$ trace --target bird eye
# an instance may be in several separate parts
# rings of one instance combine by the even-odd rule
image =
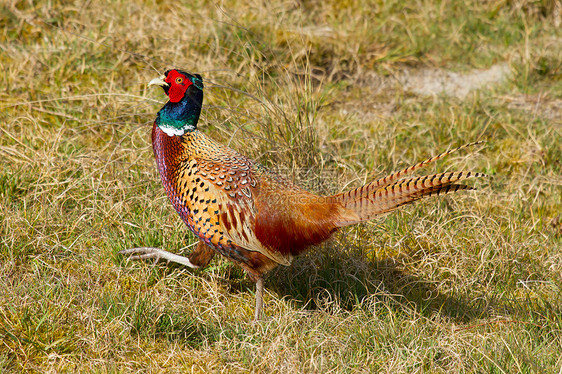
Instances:
[[[183,82],[183,78],[181,77],[177,77],[175,80],[176,83],[178,84],[182,84]]]

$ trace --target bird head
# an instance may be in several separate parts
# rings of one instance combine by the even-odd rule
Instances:
[[[202,76],[198,74],[190,74],[180,70],[171,69],[165,72],[163,76],[151,80],[148,85],[149,87],[154,85],[161,86],[171,102],[176,103],[182,100],[190,87],[193,86],[191,90],[203,90]]]
[[[149,87],[154,85],[162,87],[169,100],[159,112],[155,123],[168,135],[182,135],[186,132],[195,130],[201,109],[203,97],[203,86],[202,77],[198,74],[190,74],[180,70],[173,69],[165,72],[163,76],[151,80],[148,85]]]

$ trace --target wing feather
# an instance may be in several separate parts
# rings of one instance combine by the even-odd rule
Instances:
[[[259,193],[259,184],[251,161],[242,156],[236,157],[230,156],[230,165],[225,166],[223,162],[220,166],[211,161],[205,160],[198,160],[200,169],[206,171],[206,175],[201,177],[209,183],[209,193],[216,198],[217,210],[216,218],[224,236],[235,244],[248,250],[258,252],[280,264],[290,265],[292,258],[291,254],[282,254],[262,244],[255,234],[256,220],[258,213],[256,208],[255,199]]]

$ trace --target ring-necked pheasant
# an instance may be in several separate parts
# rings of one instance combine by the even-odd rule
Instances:
[[[152,132],[152,144],[162,182],[170,201],[185,223],[201,240],[188,258],[156,248],[135,248],[121,251],[120,254],[130,254],[132,259],[156,258],[175,262],[194,268],[206,267],[216,251],[242,267],[256,284],[256,299],[255,318],[259,320],[263,306],[263,275],[279,265],[291,265],[292,258],[311,246],[326,240],[339,228],[368,220],[426,196],[455,192],[473,188],[458,182],[471,177],[481,177],[485,174],[466,172],[450,172],[404,179],[403,176],[476,142],[451,150],[361,187],[332,196],[318,196],[302,189],[259,164],[206,136],[197,129],[203,98],[203,83],[200,75],[194,75],[178,70],[169,70],[161,77],[153,80],[148,84],[161,86],[169,100],[158,113]]]

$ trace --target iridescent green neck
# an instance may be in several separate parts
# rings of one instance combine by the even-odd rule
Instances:
[[[196,130],[202,103],[202,90],[196,90],[198,91],[188,89],[184,97],[177,103],[168,102],[164,106],[158,113],[156,120],[157,126],[169,136],[180,136],[186,133]]]
[[[193,116],[188,117],[184,118],[179,118],[173,115],[170,115],[167,111],[161,110],[158,114],[156,119],[156,123],[159,128],[163,131],[170,136],[180,136],[184,134],[195,130],[198,118]]]

